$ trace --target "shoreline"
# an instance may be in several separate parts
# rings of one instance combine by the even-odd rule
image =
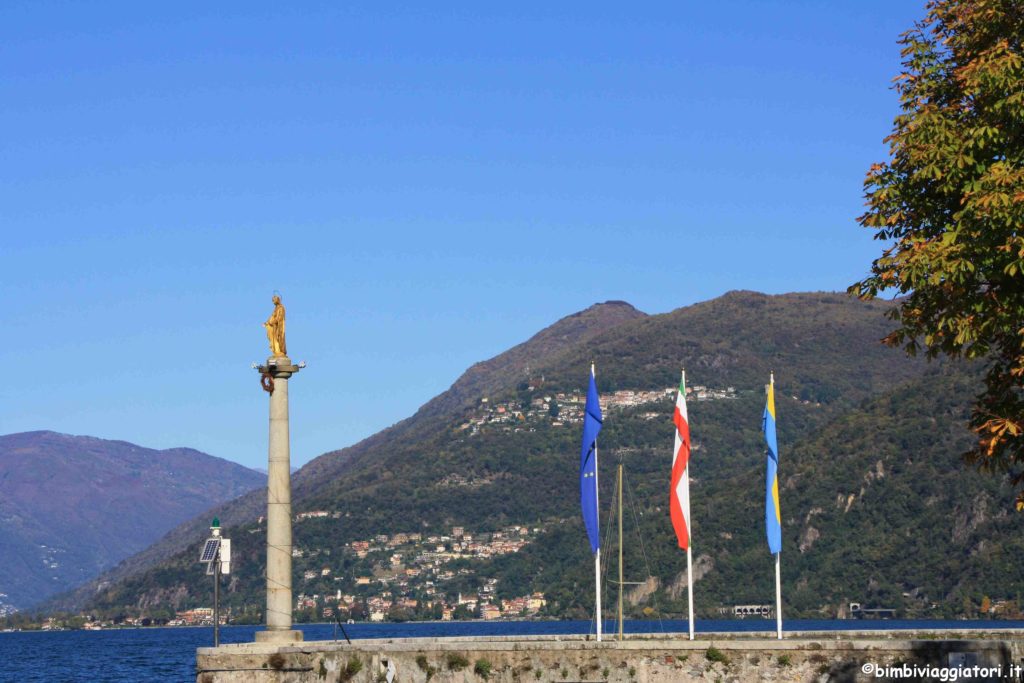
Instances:
[[[364,640],[389,640],[429,638],[463,639],[468,638],[594,640],[594,634],[571,629],[587,623],[576,620],[493,620],[435,621],[344,623],[343,627],[359,631],[353,639]],[[784,635],[796,638],[837,638],[841,635],[853,638],[918,634],[923,637],[950,634],[973,634],[1024,635],[1024,620],[981,620],[967,621],[961,626],[954,620],[936,620],[930,625],[927,620],[873,620],[793,620],[797,627],[783,630]],[[742,625],[751,624],[753,620],[707,620],[702,623],[711,629],[700,629],[701,619],[697,623],[696,636],[737,639],[775,636],[774,622],[766,620],[762,628],[713,628],[728,624]],[[523,625],[526,630],[537,624],[551,625],[566,624],[567,631],[540,633],[443,634],[401,635],[393,631],[442,628],[447,627],[457,630]],[[11,633],[66,633],[70,632],[151,631],[170,629],[213,629],[213,624],[193,624],[189,625],[113,626],[100,628],[30,629],[0,630],[0,635]],[[685,630],[645,630],[642,625],[685,624],[685,620],[627,620],[624,636],[628,639],[689,637]],[[300,629],[335,629],[335,622],[313,622],[294,625]],[[222,624],[221,629],[244,629],[263,630],[264,624]],[[602,643],[617,640],[617,634],[609,628]],[[831,623],[834,628],[806,625],[798,622]],[[877,625],[865,629],[865,624]]]

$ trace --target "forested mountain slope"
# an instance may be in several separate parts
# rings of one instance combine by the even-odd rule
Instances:
[[[956,614],[980,603],[981,593],[1009,601],[1024,575],[1009,562],[1016,519],[999,481],[968,471],[957,459],[965,444],[964,411],[977,386],[974,369],[911,360],[879,343],[889,327],[883,303],[864,303],[840,294],[808,293],[774,296],[735,291],[715,300],[648,317],[621,303],[602,304],[560,322],[522,346],[470,370],[450,390],[409,419],[352,448],[318,458],[297,475],[294,511],[325,513],[296,523],[295,592],[322,596],[339,590],[369,598],[374,590],[401,593],[424,604],[479,590],[487,578],[495,578],[498,598],[544,591],[551,615],[588,615],[593,581],[578,508],[579,411],[590,363],[594,361],[605,407],[605,428],[600,437],[602,502],[611,504],[615,464],[621,458],[627,467],[628,514],[639,523],[641,537],[627,546],[627,574],[634,580],[654,579],[632,598],[637,613],[681,613],[683,554],[675,548],[666,508],[673,428],[670,417],[680,369],[686,367],[690,388],[695,555],[701,575],[697,606],[705,615],[737,603],[772,602],[772,561],[763,538],[763,446],[759,429],[767,374],[776,372],[784,525],[783,578],[791,614],[837,613],[850,601],[896,607],[909,613]],[[418,568],[415,581],[397,577],[384,556],[358,557],[349,543],[402,532],[445,537],[455,525],[480,534],[518,526],[531,531],[519,552]],[[90,605],[101,610],[177,607],[209,601],[193,547],[96,592]],[[248,521],[231,529],[240,558],[226,597],[237,611],[257,616],[262,602],[263,528]],[[377,576],[370,588],[355,586],[358,576]],[[610,322],[573,328],[583,317]]]

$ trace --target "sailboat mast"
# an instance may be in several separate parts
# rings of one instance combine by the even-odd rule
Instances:
[[[601,598],[600,565],[600,548],[599,545],[595,555],[595,604],[596,626],[596,639],[598,642],[602,641],[602,621]],[[599,474],[598,461],[598,450],[597,439],[595,436],[594,445],[594,469],[595,509],[600,511],[599,500],[599,491],[598,478]],[[595,377],[595,367],[593,362],[591,368],[592,377]]]
[[[618,581],[619,585],[618,598],[618,637],[619,641],[623,641],[623,584],[624,580],[623,561],[623,512],[622,507],[623,485],[623,465],[620,459],[617,470],[618,523]]]

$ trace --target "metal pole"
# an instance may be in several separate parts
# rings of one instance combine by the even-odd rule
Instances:
[[[214,572],[214,647],[219,647],[219,584],[221,564],[220,559],[220,548],[219,545],[214,561],[215,565]]]
[[[336,607],[335,616],[336,625],[335,634],[335,640],[337,640],[336,635],[336,631],[338,627],[340,627],[343,635],[349,645],[351,645],[351,641],[344,626],[341,621],[340,616],[340,611]]]
[[[689,461],[683,475],[686,494],[686,509],[685,513],[686,517],[688,539],[687,546],[687,576],[688,598],[688,620],[689,640],[694,640],[695,634],[695,624],[693,590],[692,561],[692,519],[690,505],[689,474]],[[685,386],[685,370],[682,370],[681,377],[682,386]]]
[[[781,552],[776,553],[775,574],[776,572],[776,604],[777,626],[777,638],[781,640],[783,638],[782,631],[782,618],[781,609],[782,605],[781,600],[781,581],[780,562]]]
[[[600,567],[600,548],[599,546],[595,556],[595,584],[596,594],[595,601],[596,623],[596,638],[599,643],[602,639],[602,621],[601,598]],[[599,476],[597,439],[595,437],[594,446],[594,455],[595,507],[598,512],[600,510],[599,501]],[[595,368],[592,362],[591,367],[592,376],[595,376]]]
[[[601,597],[600,566],[600,548],[599,546],[595,556],[595,588],[596,638],[599,643],[602,639],[602,620]],[[599,511],[598,467],[597,456],[597,445],[595,440],[594,452],[595,466],[595,506]]]
[[[623,640],[623,464],[618,462],[618,640]]]
[[[694,618],[693,590],[692,567],[692,550],[688,542],[687,553],[687,571],[688,593],[688,616],[689,640],[694,640],[694,633],[695,629]]]

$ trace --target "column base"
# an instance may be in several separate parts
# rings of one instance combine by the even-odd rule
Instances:
[[[303,642],[303,632],[299,630],[265,630],[255,632],[255,642],[260,643],[280,643]]]

